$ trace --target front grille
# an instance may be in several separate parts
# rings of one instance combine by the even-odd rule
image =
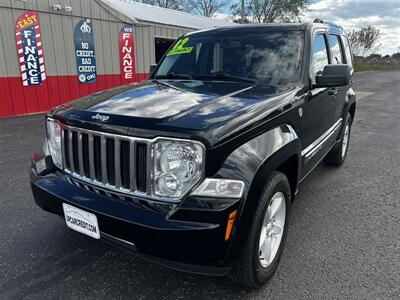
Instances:
[[[100,132],[74,127],[63,125],[62,146],[64,170],[72,176],[87,182],[121,192],[132,193],[148,194],[149,190],[149,183],[147,177],[149,173],[149,168],[150,142],[149,140]]]

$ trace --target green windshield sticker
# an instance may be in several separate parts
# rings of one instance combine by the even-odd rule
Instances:
[[[184,47],[185,45],[189,40],[189,39],[187,36],[186,38],[179,40],[175,46],[167,53],[167,56],[176,55],[192,53],[193,47]]]

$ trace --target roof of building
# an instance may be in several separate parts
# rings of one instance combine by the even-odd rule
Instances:
[[[233,25],[234,23],[207,17],[199,16],[188,13],[160,7],[136,2],[129,0],[101,0],[102,2],[118,12],[124,15],[135,22],[143,21],[175,26],[193,29],[204,29],[223,26]]]

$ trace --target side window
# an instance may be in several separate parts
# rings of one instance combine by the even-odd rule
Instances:
[[[343,36],[342,35],[342,39],[344,46],[345,53],[346,59],[346,63],[351,66],[352,66],[352,56],[350,48],[350,45],[347,37]]]
[[[213,59],[211,71],[211,73],[221,72],[223,69],[223,50],[220,44],[221,43],[215,43],[213,49],[213,56],[212,54]]]
[[[314,77],[318,73],[323,71],[324,67],[329,64],[328,53],[327,47],[324,35],[320,34],[315,36],[314,40],[312,57],[313,69]]]
[[[329,39],[330,47],[332,58],[332,63],[335,64],[340,64],[344,63],[343,52],[341,44],[339,38],[339,36],[335,35],[329,35]]]

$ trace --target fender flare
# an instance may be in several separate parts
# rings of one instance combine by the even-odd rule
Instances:
[[[221,167],[215,176],[216,177],[231,179],[241,180],[245,183],[244,198],[246,199],[250,190],[256,175],[266,163],[278,162],[282,162],[287,159],[286,155],[280,157],[279,153],[283,153],[282,149],[286,148],[290,144],[295,144],[292,154],[297,154],[301,158],[301,144],[296,132],[291,125],[285,124],[274,128],[246,142],[236,149],[226,158]],[[274,155],[274,160],[269,159]]]
[[[338,138],[339,137],[343,134],[345,127],[345,121],[348,113],[350,113],[352,116],[352,122],[354,121],[354,117],[356,109],[357,104],[356,101],[356,94],[352,87],[347,91],[346,96],[345,104],[343,107],[342,112],[342,116],[343,120],[342,125],[338,134]],[[351,113],[351,108],[354,107],[354,111],[352,112]]]
[[[244,195],[239,207],[238,215],[232,232],[232,236],[229,242],[228,249],[223,264],[230,264],[238,258],[241,252],[242,247],[246,241],[247,233],[251,225],[251,220],[258,203],[258,199],[268,175],[293,156],[297,156],[297,178],[294,190],[292,194],[296,192],[300,176],[301,168],[301,143],[295,131],[291,125],[286,124],[274,128],[250,140],[238,148],[229,155],[216,175],[218,177],[240,180],[245,181],[245,186]]]

